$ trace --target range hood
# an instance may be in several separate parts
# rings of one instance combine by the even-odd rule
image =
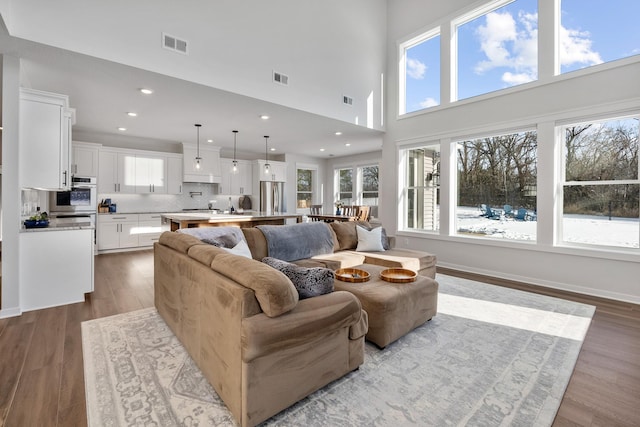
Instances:
[[[183,143],[183,182],[192,183],[203,183],[220,184],[222,181],[220,159],[220,147],[200,146],[198,151],[195,144]],[[201,159],[200,166],[197,169],[194,161],[198,152]]]

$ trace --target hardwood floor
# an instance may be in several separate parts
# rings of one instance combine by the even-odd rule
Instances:
[[[14,427],[31,426],[83,426],[87,425],[86,414],[80,325],[82,321],[126,312],[153,306],[153,258],[151,250],[97,256],[95,268],[95,292],[82,303],[24,313],[22,316],[0,320],[0,426]],[[440,269],[439,272],[595,305],[597,309],[583,346],[574,372],[553,426],[640,426],[640,325],[640,306],[574,294]]]

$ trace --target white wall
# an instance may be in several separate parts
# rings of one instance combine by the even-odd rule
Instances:
[[[3,248],[2,261],[2,305],[0,309],[0,318],[20,315],[19,261],[20,196],[19,178],[17,165],[19,160],[18,139],[19,120],[18,116],[19,106],[19,76],[20,66],[18,58],[7,55],[2,55],[2,122],[3,126],[2,157],[4,162],[2,180],[2,206],[3,210],[2,219],[3,230],[2,243]]]
[[[88,2],[84,0],[2,0],[9,4],[0,11],[11,11],[7,17],[3,15],[12,36],[18,37],[214,87],[337,119],[377,129],[381,129],[381,78],[385,71],[386,0],[327,0],[320,2],[289,0],[266,1],[252,0],[238,2],[232,1],[191,0],[178,2],[163,0],[113,0],[106,2]],[[161,47],[162,31],[188,41],[189,55],[176,54]],[[272,83],[273,70],[289,75],[291,83],[286,87]],[[342,105],[342,94],[355,98],[353,107]],[[367,104],[371,96],[371,109]]]
[[[559,78],[541,73],[550,69],[548,61],[540,60],[540,81],[491,95],[451,104],[444,100],[442,106],[423,114],[397,119],[398,103],[398,42],[450,17],[457,12],[482,3],[469,0],[458,0],[454,2],[422,2],[415,0],[397,0],[389,3],[388,22],[388,54],[387,131],[384,141],[381,175],[383,205],[390,208],[381,211],[381,219],[390,233],[398,235],[398,245],[432,252],[437,255],[439,265],[557,288],[640,303],[640,288],[637,281],[640,276],[640,255],[610,251],[553,247],[553,208],[555,204],[553,186],[555,144],[553,130],[556,120],[579,118],[608,111],[640,110],[640,87],[636,77],[640,75],[640,60],[628,59]],[[409,142],[451,141],[459,137],[482,131],[506,130],[531,124],[538,128],[538,214],[538,244],[471,239],[456,236],[450,206],[455,204],[455,188],[449,185],[455,176],[455,157],[449,148],[443,146],[441,222],[441,233],[397,232],[398,178],[398,147]],[[542,2],[541,7],[550,7],[551,2]]]

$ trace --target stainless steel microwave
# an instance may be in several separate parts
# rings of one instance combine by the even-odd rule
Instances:
[[[70,190],[62,191],[54,191],[50,192],[49,207],[50,212],[96,212],[97,208],[97,198],[96,177],[72,177],[72,186]]]

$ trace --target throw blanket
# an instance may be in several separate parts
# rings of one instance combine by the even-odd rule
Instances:
[[[229,226],[224,226],[220,227],[211,227],[187,228],[176,230],[178,232],[192,235],[206,243],[216,246],[221,247],[233,248],[238,243],[243,240],[245,240],[244,235],[239,227]]]
[[[312,222],[308,223],[303,223],[287,225],[260,225],[256,227],[261,230],[265,237],[267,242],[269,256],[284,261],[292,261],[309,258],[317,255],[333,253],[334,249],[333,237],[328,225],[322,222]]]

